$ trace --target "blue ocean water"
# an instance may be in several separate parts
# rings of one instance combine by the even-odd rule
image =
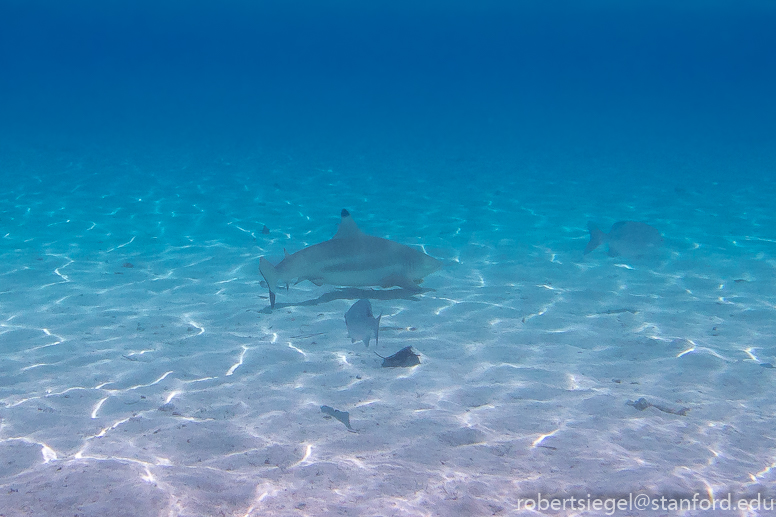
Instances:
[[[774,401],[776,269],[776,5],[766,1],[722,2],[460,2],[48,2],[0,2],[0,465],[0,513],[66,515],[519,515],[536,495],[618,497],[641,491],[655,497],[774,497]],[[348,340],[342,316],[355,300],[350,292],[304,282],[278,294],[282,308],[271,310],[257,263],[332,238],[345,207],[364,231],[417,247],[446,262],[420,295],[372,292],[375,314],[383,311],[379,353],[384,356],[412,344],[422,364],[408,371],[384,371],[373,351]],[[664,236],[660,255],[647,260],[607,256],[605,247],[583,256],[590,220],[605,229],[625,220],[649,223]],[[349,412],[355,434],[320,413],[321,404]],[[653,405],[642,410],[628,403],[641,398]]]

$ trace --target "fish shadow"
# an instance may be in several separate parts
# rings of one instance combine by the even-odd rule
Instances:
[[[288,307],[296,307],[315,306],[337,300],[357,300],[361,299],[384,300],[397,300],[420,301],[415,296],[435,290],[430,288],[406,289],[401,288],[395,289],[384,289],[378,290],[372,289],[350,288],[338,288],[333,291],[325,293],[317,298],[293,303],[288,303],[276,302],[274,310],[268,306],[258,312],[268,314],[275,310]]]

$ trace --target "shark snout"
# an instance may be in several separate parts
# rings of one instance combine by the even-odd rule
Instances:
[[[417,264],[415,269],[418,277],[422,278],[438,270],[442,267],[443,263],[442,261],[428,255],[423,254],[420,258],[419,264]]]

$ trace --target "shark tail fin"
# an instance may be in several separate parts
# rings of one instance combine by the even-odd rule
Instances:
[[[263,276],[268,286],[271,308],[274,308],[276,296],[275,292],[279,279],[278,274],[276,269],[265,257],[261,257],[259,267],[261,275]]]
[[[588,227],[590,234],[590,240],[586,246],[583,254],[587,254],[591,252],[599,246],[605,241],[606,234],[598,228],[592,222],[588,222]]]
[[[377,318],[375,321],[374,334],[375,332],[375,344],[376,348],[379,343],[379,329],[380,321],[382,316],[382,312]]]

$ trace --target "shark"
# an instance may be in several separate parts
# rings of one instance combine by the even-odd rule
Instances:
[[[316,285],[330,285],[348,287],[358,287],[377,286],[385,288],[396,287],[414,291],[420,291],[419,285],[426,276],[440,269],[442,262],[418,249],[387,239],[369,235],[361,231],[347,210],[343,208],[338,230],[331,239],[305,248],[292,254],[286,253],[282,261],[274,266],[265,256],[260,257],[259,269],[268,286],[271,309],[275,307],[277,285],[285,284],[287,289],[289,282],[310,281]]]

